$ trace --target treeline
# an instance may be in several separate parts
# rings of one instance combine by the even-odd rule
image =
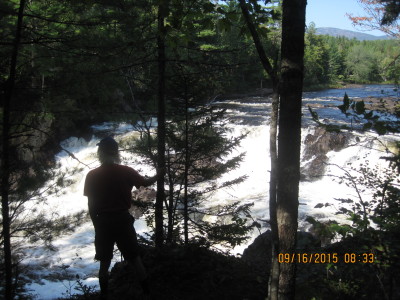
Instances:
[[[340,82],[359,83],[398,83],[400,76],[400,61],[399,40],[384,40],[362,41],[341,37],[335,37],[323,35],[316,35],[315,24],[311,24],[307,31],[306,37],[305,60],[305,87],[320,85],[333,84]]]

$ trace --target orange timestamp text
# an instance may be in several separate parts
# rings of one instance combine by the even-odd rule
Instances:
[[[340,262],[349,263],[375,263],[375,257],[374,253],[345,253],[341,254],[335,253],[278,253],[278,263],[313,263],[317,264],[334,263],[342,263]]]

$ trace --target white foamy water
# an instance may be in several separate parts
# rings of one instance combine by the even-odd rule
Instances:
[[[241,147],[230,155],[246,152],[243,163],[235,170],[223,175],[222,180],[228,180],[244,175],[249,176],[246,181],[233,187],[217,191],[207,205],[221,205],[236,201],[244,203],[253,202],[252,217],[263,225],[262,231],[268,230],[267,224],[261,220],[269,220],[269,207],[268,200],[270,162],[269,153],[269,128],[267,114],[270,104],[258,100],[254,103],[247,103],[243,105],[242,101],[233,101],[225,103],[226,105],[241,106],[240,110],[231,107],[228,111],[233,119],[231,125],[232,135],[237,136],[244,132],[250,132],[242,142]],[[89,286],[98,287],[97,273],[98,263],[94,262],[94,233],[91,221],[79,227],[73,234],[64,236],[55,242],[56,251],[46,251],[39,246],[28,248],[25,262],[30,264],[41,280],[27,286],[38,299],[54,299],[75,291],[76,281],[73,277],[69,280],[55,280],[48,275],[52,273],[79,275],[83,283]],[[370,167],[383,167],[387,164],[379,158],[384,154],[380,142],[372,141],[376,136],[361,136],[361,141],[338,152],[328,152],[329,163],[336,164],[328,166],[324,177],[314,182],[301,182],[299,198],[299,228],[307,230],[309,225],[305,220],[306,216],[311,215],[321,220],[335,220],[346,222],[343,218],[335,214],[339,206],[335,198],[355,198],[355,190],[337,182],[333,176],[340,176],[344,173],[338,167],[354,167],[368,159]],[[67,189],[66,194],[49,198],[47,210],[65,215],[87,209],[87,199],[83,195],[84,180],[88,171],[100,165],[96,158],[97,144],[102,136],[113,134],[118,142],[138,135],[134,126],[127,124],[104,123],[94,126],[95,134],[91,140],[87,141],[73,137],[63,141],[62,146],[74,155],[75,159],[63,151],[56,156],[65,171],[78,167],[84,169],[74,176],[75,183]],[[130,161],[130,166],[139,170],[144,175],[151,176],[155,173],[154,169],[141,163],[141,161],[123,152],[123,157]],[[134,222],[137,233],[142,234],[148,230],[143,218]],[[241,253],[259,233],[256,229],[247,244],[235,248],[232,253]],[[302,130],[303,141],[307,134],[313,132],[313,126]],[[322,208],[314,208],[319,202],[332,204]],[[398,136],[385,137],[385,140],[399,140]],[[157,126],[154,118],[148,125]],[[366,200],[371,195],[365,194]],[[115,261],[120,259],[115,257]]]

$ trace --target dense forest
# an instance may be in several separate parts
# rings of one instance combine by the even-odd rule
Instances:
[[[305,25],[305,1],[266,1],[263,5],[256,1],[161,0],[75,1],[40,0],[35,1],[13,0],[0,3],[0,17],[1,154],[2,233],[0,237],[1,247],[1,290],[7,300],[18,296],[27,297],[19,280],[24,243],[42,243],[51,249],[53,240],[89,220],[84,212],[65,217],[44,214],[35,209],[51,195],[61,194],[71,183],[71,174],[82,172],[82,168],[62,172],[53,155],[62,150],[61,141],[71,136],[90,138],[90,125],[103,122],[120,121],[136,124],[141,120],[140,139],[124,142],[123,146],[138,155],[159,173],[156,203],[142,207],[154,231],[147,242],[149,264],[157,269],[157,251],[167,245],[182,245],[188,250],[166,251],[161,258],[180,261],[176,274],[195,262],[189,254],[197,255],[217,244],[232,247],[243,242],[249,231],[261,226],[249,217],[249,205],[238,203],[199,212],[198,207],[212,192],[245,180],[245,176],[216,184],[215,179],[237,167],[244,155],[229,156],[245,135],[229,139],[225,110],[208,105],[216,99],[226,99],[232,95],[265,92],[272,94],[271,133],[271,166],[270,198],[272,238],[275,263],[271,270],[263,270],[253,283],[256,288],[265,287],[253,299],[268,295],[272,299],[294,299],[296,269],[293,263],[276,265],[277,252],[289,253],[295,250],[297,221],[302,90],[312,90],[349,84],[388,83],[397,84],[400,77],[399,39],[368,41],[317,35],[314,24]],[[379,229],[369,225],[369,217],[354,219],[354,228],[332,226],[327,230],[356,238],[365,247],[371,246],[384,253],[384,259],[374,266],[378,279],[371,288],[379,286],[386,299],[395,299],[397,290],[391,294],[398,278],[394,272],[399,251],[394,234],[399,227],[398,187],[391,184],[397,177],[398,158],[391,158],[395,165],[386,180],[372,182],[372,170],[368,170],[370,185],[375,187],[377,205],[369,208]],[[374,282],[369,276],[365,281],[346,277],[343,285],[327,280],[310,280],[311,284],[324,284],[323,292],[337,296],[358,297],[365,294],[359,286],[354,293],[349,286]],[[347,115],[352,108],[358,116],[367,118],[385,128],[385,132],[398,132],[398,128],[386,126],[358,105],[345,102],[343,110]],[[221,267],[223,276],[227,276],[232,258],[209,252],[207,258]],[[230,217],[230,222],[201,223],[197,216],[201,214]],[[244,281],[252,276],[248,266],[238,265],[232,272],[242,273]],[[157,129],[146,125],[151,118],[157,118]],[[356,267],[351,273],[364,272],[364,268]],[[316,220],[309,220],[316,226],[323,226]],[[162,281],[161,275],[169,276],[161,271],[156,276]],[[276,141],[278,127],[281,137]]]
[[[333,84],[341,82],[356,83],[398,83],[399,74],[398,65],[399,54],[398,51],[398,40],[389,40],[361,41],[354,39],[349,39],[342,37],[320,36],[315,34],[315,28],[313,24],[309,25],[306,36],[305,61],[305,86]]]
[[[76,124],[90,123],[106,118],[118,120],[137,107],[150,112],[155,110],[155,90],[157,83],[155,12],[148,11],[146,1],[133,4],[76,3],[64,4],[38,2],[28,3],[25,10],[23,34],[19,46],[18,75],[17,90],[22,94],[14,96],[21,99],[18,109],[40,111],[64,126],[54,126],[62,132],[71,128],[76,129]],[[231,6],[226,14],[221,6],[219,14],[210,3],[200,3],[189,11],[184,7],[179,7],[173,12],[167,26],[166,47],[168,85],[167,90],[168,98],[180,98],[185,91],[185,86],[190,86],[188,92],[204,102],[218,95],[228,93],[248,92],[258,88],[271,86],[269,75],[264,72],[251,38],[241,18],[240,9]],[[396,83],[398,79],[398,40],[363,41],[316,35],[314,25],[309,23],[306,35],[304,88],[333,85],[339,82],[362,83]],[[6,78],[15,36],[16,8],[3,3],[1,62],[2,78]],[[265,44],[266,51],[274,52],[279,45],[279,28],[265,26],[259,30],[275,43]],[[28,94],[29,100],[23,99]]]

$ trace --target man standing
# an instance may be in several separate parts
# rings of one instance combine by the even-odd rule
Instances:
[[[120,165],[120,158],[118,148],[118,144],[112,137],[106,137],[99,142],[98,147],[98,156],[101,166],[90,171],[86,177],[84,189],[84,195],[88,197],[89,213],[95,229],[95,248],[96,252],[95,259],[100,261],[99,280],[102,299],[106,299],[108,292],[108,270],[110,266],[113,255],[113,249],[115,243],[125,259],[136,271],[144,293],[149,294],[147,275],[139,254],[138,244],[135,230],[133,224],[135,219],[127,212],[131,206],[131,192],[134,185],[137,189],[141,186],[149,186],[156,182],[157,176],[146,178],[142,176],[135,170],[127,166]]]

